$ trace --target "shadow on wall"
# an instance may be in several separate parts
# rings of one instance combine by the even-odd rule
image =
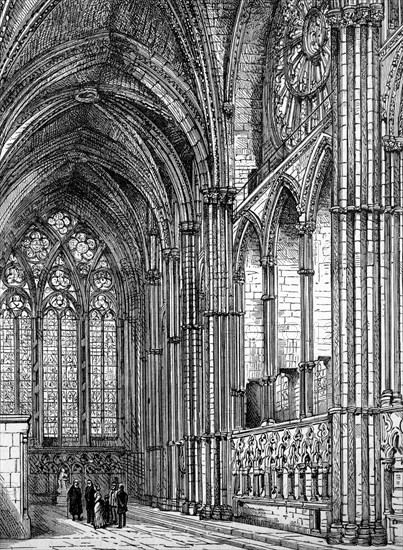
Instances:
[[[15,489],[12,487],[7,487],[4,479],[0,474],[0,539],[25,539],[27,535],[21,521],[20,514],[16,507],[18,504],[15,499]]]

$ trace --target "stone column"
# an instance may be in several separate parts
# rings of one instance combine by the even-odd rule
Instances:
[[[206,433],[211,435],[210,460],[213,489],[212,504],[215,518],[218,512],[214,510],[228,505],[226,497],[229,493],[227,486],[229,475],[227,471],[229,464],[225,464],[219,459],[224,453],[222,446],[227,444],[224,436],[230,428],[231,420],[231,378],[230,374],[232,367],[229,350],[234,345],[231,340],[230,323],[232,283],[232,241],[233,237],[232,210],[234,190],[226,188],[209,188],[203,190],[204,208],[203,216],[206,276],[206,296],[205,329],[206,340],[204,361],[206,413],[203,427]]]
[[[149,464],[149,474],[146,478],[149,484],[149,494],[152,498],[151,504],[156,505],[161,495],[162,482],[161,453],[161,423],[162,417],[161,402],[161,367],[163,350],[162,346],[161,305],[161,284],[162,276],[155,262],[152,268],[146,272],[148,319],[148,343],[146,367],[146,379],[147,417],[146,421],[147,431],[147,444],[146,453]]]
[[[164,426],[164,440],[167,444],[166,452],[167,456],[167,492],[165,505],[166,509],[178,509],[180,494],[179,485],[180,477],[177,447],[177,443],[181,438],[183,427],[183,383],[181,366],[180,339],[180,290],[179,286],[180,272],[180,253],[178,248],[163,249],[163,275],[165,310],[165,326],[166,343],[165,360],[166,368],[164,374],[163,384],[166,395],[164,415],[166,419]]]
[[[234,309],[232,313],[232,325],[233,345],[234,349],[232,351],[233,365],[231,371],[231,407],[232,415],[231,428],[243,428],[245,422],[244,413],[245,376],[244,359],[245,352],[244,349],[244,292],[245,276],[243,270],[238,270],[235,274],[233,279],[234,285]]]
[[[383,4],[368,1],[330,10],[328,15],[332,28],[332,53],[333,123],[334,180],[331,212],[332,216],[333,376],[333,402],[329,412],[332,420],[332,524],[329,536],[330,543],[386,544],[386,534],[381,522],[381,507],[379,411],[380,383],[379,379],[381,355],[379,292],[380,282],[380,198],[379,29],[383,15]]]
[[[264,424],[272,424],[275,422],[274,417],[274,402],[275,398],[274,391],[274,384],[276,376],[275,356],[276,344],[276,323],[275,306],[274,283],[274,271],[275,263],[272,255],[262,258],[261,262],[263,270],[263,296],[262,294],[263,310],[264,342],[264,357],[263,380],[264,384],[262,390],[262,419]]]
[[[393,467],[395,463],[395,458],[386,458],[382,460],[384,467],[384,510],[385,514],[393,514],[394,512],[392,504],[393,482]]]
[[[182,292],[182,361],[184,381],[184,410],[186,450],[186,457],[188,490],[187,497],[188,503],[185,511],[193,515],[196,513],[197,492],[197,478],[196,436],[200,431],[201,422],[200,415],[200,408],[201,402],[200,398],[199,371],[200,361],[199,356],[201,328],[198,323],[198,304],[196,238],[200,229],[200,223],[191,221],[180,223],[181,244]]]
[[[383,140],[384,148],[384,164],[385,168],[382,198],[385,208],[381,215],[382,224],[381,229],[381,240],[383,247],[381,258],[382,262],[384,312],[382,316],[382,339],[385,343],[384,360],[384,366],[382,376],[382,402],[383,406],[394,405],[402,405],[402,391],[401,368],[403,361],[403,282],[402,277],[403,253],[403,136],[385,136]]]
[[[298,272],[300,276],[301,298],[301,362],[299,366],[300,370],[300,419],[313,415],[313,386],[314,346],[313,323],[313,280],[314,272],[313,265],[312,236],[315,229],[314,222],[302,220],[297,227],[299,234],[299,260],[300,264]]]

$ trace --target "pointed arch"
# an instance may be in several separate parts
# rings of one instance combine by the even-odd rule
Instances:
[[[322,134],[317,141],[310,157],[303,181],[300,195],[299,208],[301,215],[303,215],[306,221],[314,221],[316,216],[318,201],[322,187],[332,168],[333,161],[331,137],[327,134]]]

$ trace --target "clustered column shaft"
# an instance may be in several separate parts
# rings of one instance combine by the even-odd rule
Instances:
[[[386,543],[385,532],[381,523],[379,413],[377,409],[380,393],[379,374],[381,369],[379,308],[380,262],[380,193],[379,54],[379,28],[383,15],[382,4],[368,2],[351,5],[346,1],[342,7],[330,11],[329,16],[332,27],[332,81],[334,105],[334,153],[335,165],[332,203],[333,359],[332,453],[333,496],[332,501],[332,525],[329,537],[330,542],[358,543],[365,545]],[[369,450],[370,433],[375,446]]]

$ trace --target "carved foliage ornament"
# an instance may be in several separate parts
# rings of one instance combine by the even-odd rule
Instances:
[[[269,51],[272,58],[270,84],[271,88],[269,96],[271,103],[269,110],[272,114],[275,138],[279,145],[285,142],[286,149],[290,150],[315,128],[330,108],[329,89],[330,55],[330,28],[326,16],[329,0],[282,0],[277,10],[272,40]]]

